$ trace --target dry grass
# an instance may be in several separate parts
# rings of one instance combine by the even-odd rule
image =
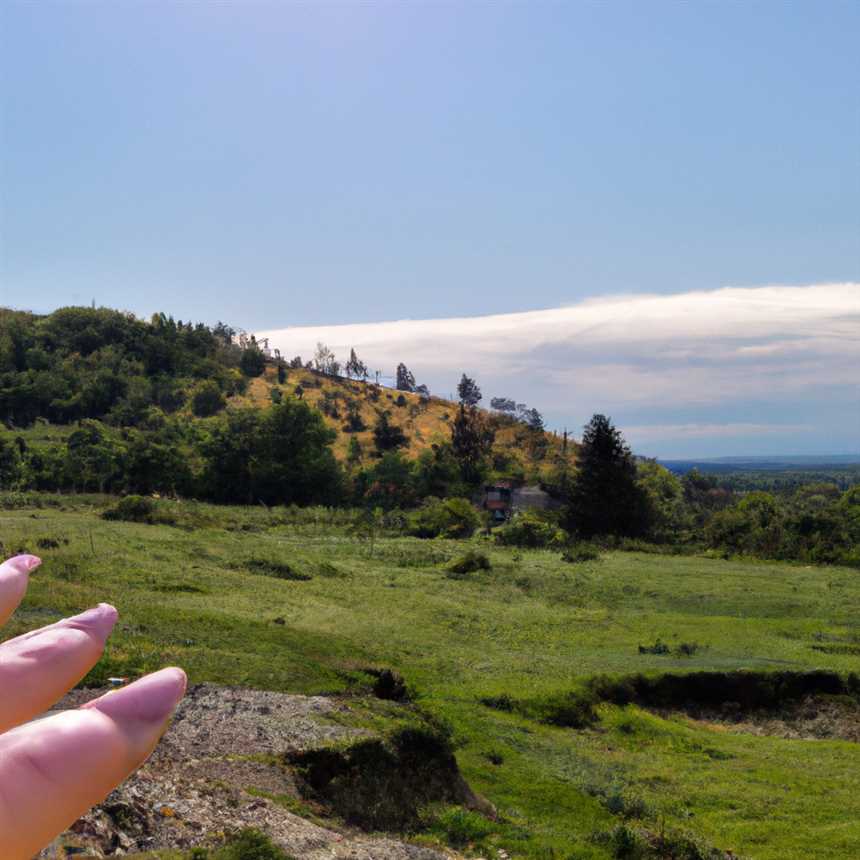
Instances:
[[[378,399],[373,399],[374,384],[337,377],[328,377],[306,369],[290,369],[285,384],[278,386],[276,368],[269,366],[263,376],[251,380],[246,393],[229,399],[231,404],[265,408],[271,405],[271,389],[280,388],[285,396],[293,395],[298,385],[302,387],[304,401],[318,408],[325,396],[339,395],[342,399],[338,401],[340,418],[324,415],[326,423],[339,432],[333,448],[339,460],[346,459],[351,436],[356,436],[365,452],[373,450],[373,427],[381,410],[389,410],[392,422],[402,427],[411,443],[403,453],[412,460],[433,445],[450,439],[450,427],[458,407],[455,403],[436,397],[423,404],[419,395],[383,387],[378,387]],[[561,458],[562,441],[551,433],[547,434],[548,445],[545,456],[539,460],[531,456],[518,439],[521,428],[510,426],[497,430],[495,449],[518,461],[529,475],[537,479]],[[357,400],[362,419],[368,429],[358,433],[344,433],[347,399]],[[568,448],[571,466],[575,463],[575,445]],[[405,405],[397,406],[401,394],[406,401]]]

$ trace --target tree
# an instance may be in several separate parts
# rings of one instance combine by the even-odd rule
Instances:
[[[357,437],[351,436],[347,453],[347,463],[352,467],[359,465],[363,457],[363,453],[361,444]]]
[[[360,405],[358,401],[350,398],[347,402],[347,409],[346,422],[343,428],[344,432],[350,433],[361,432],[365,430],[366,426],[362,417],[360,409]]]
[[[462,477],[467,483],[474,484],[480,480],[485,459],[491,452],[495,434],[485,417],[475,406],[468,406],[461,401],[458,413],[452,425],[452,433],[451,442],[454,455],[460,465]]]
[[[289,361],[289,367],[292,369],[302,369],[304,366],[301,356],[298,355]]]
[[[518,407],[523,407],[518,409],[518,419],[531,430],[538,432],[543,433],[545,428],[543,418],[540,412],[534,408],[528,408],[523,404],[519,404]]]
[[[678,539],[679,535],[689,524],[689,517],[684,505],[683,487],[680,480],[668,470],[652,459],[637,463],[637,483],[646,493],[648,508],[649,537],[658,542],[670,542]]]
[[[251,342],[243,351],[240,360],[240,369],[247,377],[258,377],[264,372],[266,361],[265,356],[259,348],[253,338]]]
[[[206,494],[217,502],[283,504],[327,504],[337,500],[341,489],[341,473],[331,449],[336,433],[327,427],[320,413],[299,401],[287,399],[263,412],[253,408],[232,410],[212,431],[201,447],[205,464],[203,482]]]
[[[284,362],[280,361],[277,367],[277,376],[278,384],[282,385],[286,382],[288,377],[287,368]]]
[[[436,444],[420,453],[415,465],[416,488],[419,497],[423,499],[434,497],[442,498],[468,495],[469,490],[463,481],[460,465],[449,442]]]
[[[379,506],[388,510],[399,507],[409,507],[415,503],[414,477],[412,464],[399,451],[391,450],[385,453],[372,467],[363,471],[357,476],[356,487],[359,502],[364,506]]]
[[[648,504],[645,491],[636,483],[636,466],[632,455],[621,434],[606,416],[595,414],[584,430],[578,463],[578,471],[571,487],[569,503],[565,514],[566,530],[586,538],[598,535],[619,535],[634,536],[644,534],[648,525]]]
[[[379,415],[373,431],[375,445],[378,451],[383,453],[396,450],[399,448],[408,446],[409,442],[400,426],[390,423],[388,411],[381,411]]]
[[[491,408],[502,413],[513,415],[517,410],[517,405],[515,401],[509,398],[501,397],[493,397],[490,402]]]
[[[474,379],[469,377],[464,373],[458,385],[458,394],[461,404],[470,407],[476,407],[482,398],[481,390]]]
[[[79,426],[67,439],[66,469],[74,487],[83,491],[94,489],[101,493],[105,491],[112,477],[116,475],[121,451],[116,441],[107,431],[101,422],[93,420],[84,420]]]
[[[22,477],[23,473],[22,452],[15,440],[7,437],[0,437],[0,489],[6,490],[15,488]]]
[[[366,364],[359,359],[353,347],[350,351],[350,357],[345,367],[345,370],[348,378],[363,379],[367,379],[368,371]]]
[[[216,383],[211,381],[207,381],[202,384],[195,393],[192,399],[192,410],[195,416],[200,417],[209,417],[218,413],[226,406],[226,401],[220,389]]]
[[[314,356],[313,363],[314,369],[323,374],[332,376],[336,376],[340,369],[340,365],[337,361],[332,350],[322,342],[318,342]]]
[[[411,392],[415,391],[415,377],[403,363],[399,363],[396,370],[396,386],[397,390]]]

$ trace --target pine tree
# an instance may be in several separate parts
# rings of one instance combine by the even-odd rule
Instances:
[[[415,377],[403,362],[397,365],[396,374],[396,386],[397,390],[411,392],[415,391]]]
[[[605,415],[595,414],[584,430],[578,461],[578,470],[571,487],[569,502],[565,517],[567,530],[586,538],[601,535],[635,536],[643,533],[647,526],[647,498],[636,482],[636,466],[630,450],[620,433]]]
[[[476,483],[480,478],[484,461],[491,451],[495,435],[485,418],[477,408],[461,402],[457,416],[452,425],[452,449],[461,469],[463,479],[469,483]]]
[[[481,390],[474,379],[469,377],[464,372],[458,385],[458,394],[461,403],[469,407],[476,407],[482,398]]]
[[[350,357],[345,367],[345,370],[348,378],[363,379],[367,378],[368,372],[366,364],[359,359],[353,347],[350,352]]]

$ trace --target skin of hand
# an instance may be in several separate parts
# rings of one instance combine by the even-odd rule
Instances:
[[[148,757],[167,728],[174,709],[186,691],[186,675],[180,668],[166,668],[92,701],[77,709],[34,720],[83,678],[101,656],[107,638],[117,619],[117,611],[106,603],[85,612],[0,644],[0,855],[5,860],[28,860],[138,768]],[[19,554],[0,565],[0,625],[9,618],[25,594],[30,574],[41,564],[39,557]]]

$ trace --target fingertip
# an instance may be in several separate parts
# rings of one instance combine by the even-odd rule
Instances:
[[[83,708],[98,710],[118,722],[134,721],[152,725],[158,725],[166,721],[184,695],[187,685],[187,677],[184,671],[177,667],[169,667],[146,676],[124,688],[109,693],[84,705]]]
[[[96,635],[104,645],[118,618],[118,612],[113,605],[101,602],[97,607],[92,608],[78,615],[65,619],[61,623],[65,626],[81,629]]]
[[[6,560],[1,567],[11,567],[15,573],[22,574],[28,574],[37,568],[43,561],[37,556],[29,554],[20,554]]]

